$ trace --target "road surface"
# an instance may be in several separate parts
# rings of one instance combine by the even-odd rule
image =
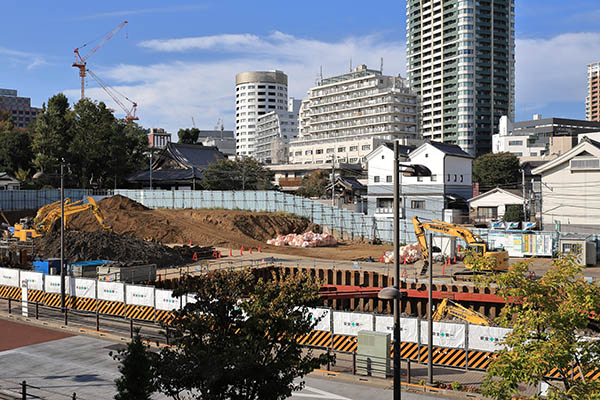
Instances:
[[[0,352],[0,390],[18,391],[20,382],[24,381],[40,389],[30,389],[28,393],[44,399],[63,400],[70,398],[74,392],[79,400],[112,399],[115,393],[114,380],[118,377],[117,363],[109,356],[109,352],[120,348],[124,345],[113,341],[84,336],[69,336],[56,331],[4,320],[0,320],[0,347],[5,350]],[[305,379],[306,387],[300,392],[294,393],[290,400],[354,400],[393,399],[391,389],[343,381],[310,376]],[[403,399],[417,400],[434,399],[433,397],[407,393],[403,393]],[[35,340],[22,339],[29,335],[35,336]],[[154,399],[165,399],[160,395],[155,395]]]

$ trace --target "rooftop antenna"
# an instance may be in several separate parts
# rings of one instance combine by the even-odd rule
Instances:
[[[351,73],[353,68],[352,67],[352,58],[350,58],[350,71]]]
[[[320,80],[323,80],[323,68],[321,64],[320,66],[320,71],[319,75],[320,73],[319,77],[320,75]]]
[[[380,67],[380,71],[382,75],[383,73],[383,69],[384,61],[382,56],[381,58]]]

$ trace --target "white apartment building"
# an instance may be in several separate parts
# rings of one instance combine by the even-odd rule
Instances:
[[[267,71],[243,72],[236,75],[236,127],[235,131],[236,139],[236,155],[241,156],[251,156],[254,151],[256,140],[257,118],[260,116],[273,111],[285,111],[287,108],[287,90],[288,78],[286,74],[277,70]]]
[[[591,121],[600,121],[600,62],[588,64],[587,70],[588,78],[588,86],[586,100],[586,120]]]
[[[331,163],[333,159],[351,163],[359,163],[364,161],[364,157],[385,141],[399,140],[404,144],[420,144],[418,124],[418,97],[408,89],[407,81],[401,77],[385,76],[380,71],[367,69],[366,65],[360,65],[352,72],[319,80],[319,85],[308,90],[308,98],[302,101],[299,116],[299,131],[297,139],[290,141],[289,154],[290,163],[296,164],[323,163]]]
[[[288,150],[289,140],[297,137],[298,133],[298,118],[301,101],[293,98],[288,99],[288,106],[287,111],[272,111],[257,118],[257,126],[255,148],[253,155],[254,158],[264,164],[284,164],[288,162]]]

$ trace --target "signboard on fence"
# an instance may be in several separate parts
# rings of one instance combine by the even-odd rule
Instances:
[[[433,322],[433,345],[442,347],[455,348],[465,348],[466,341],[465,340],[465,324],[443,323]],[[428,321],[421,321],[421,333],[420,331],[421,344],[428,344]]]
[[[45,277],[44,288],[45,292],[48,293],[60,294],[61,292],[61,276],[59,275],[46,275]],[[67,279],[67,277],[64,278]]]
[[[331,309],[316,308],[309,308],[309,312],[312,314],[311,321],[315,319],[320,319],[313,330],[327,331],[331,331],[330,310]]]
[[[189,303],[195,303],[197,302],[195,296],[196,295],[191,294],[187,294],[186,297],[186,304]]]
[[[182,304],[182,297],[172,297],[172,290],[156,289],[155,288],[156,309],[161,310],[170,311],[178,309],[181,307],[185,306],[185,303]]]
[[[83,298],[96,299],[96,280],[83,278],[75,278],[71,280],[70,288],[71,286],[70,294],[75,296],[79,298]]]
[[[97,293],[97,299],[102,300],[120,302],[125,303],[125,293],[124,289],[125,285],[122,283],[117,282],[113,282],[97,281],[98,288]]]
[[[0,268],[0,285],[7,286],[16,287],[20,287],[19,273],[19,269]]]
[[[501,349],[505,346],[498,344],[504,341],[505,336],[512,330],[506,328],[481,326],[479,325],[469,325],[469,332],[468,339],[469,349],[493,352]]]
[[[154,307],[154,292],[155,288],[153,287],[132,285],[126,285],[126,304],[131,305],[138,305],[143,306]]]
[[[418,320],[415,318],[400,318],[401,334],[401,341],[404,342],[418,343]],[[394,330],[394,321],[393,316],[375,316],[375,330],[378,332],[391,333],[393,341]]]
[[[357,336],[359,331],[364,330],[373,330],[373,320],[374,316],[371,314],[353,313],[337,312],[333,312],[333,334],[340,334]]]
[[[20,271],[20,278],[22,281],[26,279],[29,290],[35,290],[44,291],[44,286],[43,282],[44,280],[44,274],[39,272],[25,271]]]

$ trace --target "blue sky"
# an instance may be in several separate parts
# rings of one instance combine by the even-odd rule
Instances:
[[[164,127],[175,134],[178,128],[191,126],[193,116],[198,127],[211,129],[219,117],[224,117],[226,129],[233,129],[234,80],[236,73],[246,70],[281,69],[289,75],[289,94],[297,98],[304,97],[308,88],[313,85],[321,64],[326,77],[348,71],[351,58],[354,65],[364,63],[378,69],[380,56],[384,58],[384,73],[405,75],[405,2],[323,1],[284,2],[280,1],[106,1],[102,2],[66,1],[53,2],[32,0],[26,3],[4,0],[2,6],[2,21],[0,32],[0,87],[19,89],[20,94],[32,98],[33,105],[39,106],[55,93],[64,92],[74,101],[78,98],[78,73],[72,66],[74,48],[104,35],[126,19],[130,23],[88,60],[88,65],[101,78],[138,103],[138,113],[141,125]],[[600,5],[599,0],[516,0],[517,14],[517,120],[528,119],[534,113],[540,112],[546,116],[584,118],[585,111],[586,63],[600,61]],[[106,101],[111,107],[118,108],[93,80],[89,79],[86,93],[93,99]]]

